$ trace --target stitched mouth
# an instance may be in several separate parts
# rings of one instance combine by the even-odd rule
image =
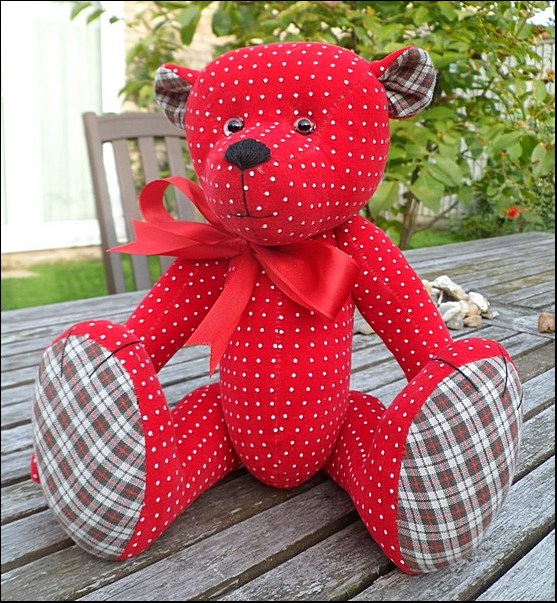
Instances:
[[[265,219],[273,217],[273,214],[257,215],[258,216],[253,215],[248,212],[249,213],[241,213],[227,214],[228,219],[229,218],[240,218],[261,219]]]
[[[248,206],[247,199],[246,191],[244,187],[244,170],[241,170],[241,185],[243,206],[246,210],[243,212],[239,212],[227,214],[227,218],[238,218],[263,219],[267,219],[273,217],[273,214],[271,213],[260,215],[262,214],[255,215],[251,213]]]

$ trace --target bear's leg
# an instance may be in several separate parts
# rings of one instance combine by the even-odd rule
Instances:
[[[356,391],[350,391],[348,411],[335,447],[324,469],[327,474],[352,497],[355,490],[360,487],[358,479],[362,472],[362,466],[368,457],[372,446],[374,434],[380,419],[386,410],[383,404],[375,397]]]
[[[59,338],[46,350],[39,368],[33,417],[34,449],[38,476],[49,505],[69,535],[81,546],[92,554],[109,559],[123,559],[137,555],[155,541],[181,512],[203,491],[232,469],[237,463],[226,433],[215,387],[203,388],[187,396],[172,414],[167,404],[149,355],[137,337],[123,326],[105,321],[91,321],[76,325]]]
[[[477,339],[454,342],[432,359],[396,398],[382,416],[376,428],[371,451],[354,480],[360,485],[350,491],[353,501],[369,531],[387,555],[403,571],[416,574],[434,571],[469,556],[479,545],[487,529],[500,510],[512,482],[518,454],[522,413],[522,391],[514,365],[503,348],[495,342]]]

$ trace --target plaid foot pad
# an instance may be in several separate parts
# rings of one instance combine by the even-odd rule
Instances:
[[[463,365],[440,382],[415,417],[409,430],[399,480],[397,521],[400,552],[408,570],[413,573],[430,572],[467,557],[477,548],[491,522],[500,510],[513,478],[518,453],[521,422],[521,386],[513,364],[500,356]]]
[[[36,400],[33,413],[34,449],[42,487],[49,505],[69,535],[82,547],[95,555],[112,559],[120,556],[132,538],[145,496],[145,441],[137,400],[131,379],[114,353],[86,337],[71,335],[54,343],[44,354],[36,385]]]

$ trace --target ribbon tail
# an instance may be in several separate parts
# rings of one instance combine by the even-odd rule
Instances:
[[[231,267],[232,271],[221,294],[211,309],[198,326],[187,341],[185,345],[210,345],[210,367],[209,372],[212,376],[226,349],[251,297],[256,280],[259,267],[257,262],[251,254],[245,254],[231,260]]]

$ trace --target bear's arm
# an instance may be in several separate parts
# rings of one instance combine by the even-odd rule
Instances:
[[[183,259],[176,259],[160,278],[144,298],[128,320],[126,326],[142,340],[152,358],[156,371],[160,370],[168,361],[185,343],[217,300],[223,288],[225,277],[229,262],[225,259],[200,261]]]
[[[353,292],[355,303],[363,316],[389,349],[410,381],[436,353],[447,346],[452,339],[435,306],[420,279],[402,254],[385,233],[367,220],[358,216],[337,228],[335,233],[339,247],[357,260],[360,270]]]

